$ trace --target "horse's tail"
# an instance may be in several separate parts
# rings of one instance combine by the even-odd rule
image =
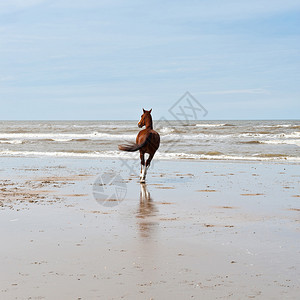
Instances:
[[[151,132],[146,139],[142,144],[133,143],[129,143],[120,145],[118,145],[119,150],[130,152],[132,152],[136,151],[140,149],[148,143],[150,142],[152,133],[151,135]]]

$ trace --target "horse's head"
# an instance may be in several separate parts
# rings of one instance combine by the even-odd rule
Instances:
[[[143,113],[140,120],[138,124],[138,127],[141,128],[146,125],[146,120],[149,119],[150,116],[150,119],[152,119],[151,117],[151,113],[152,109],[151,109],[148,111],[147,111],[143,109]],[[151,123],[152,125],[152,122]]]

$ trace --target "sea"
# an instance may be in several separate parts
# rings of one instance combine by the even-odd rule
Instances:
[[[160,134],[161,140],[160,148],[155,155],[155,159],[174,160],[213,160],[248,161],[267,161],[300,163],[300,120],[289,120],[221,121],[180,121],[154,120],[154,129]],[[135,142],[136,135],[141,129],[137,127],[138,120],[134,121],[0,121],[0,157],[50,157],[91,158],[135,159],[139,157],[138,153],[123,152],[118,150],[118,144],[129,142]]]

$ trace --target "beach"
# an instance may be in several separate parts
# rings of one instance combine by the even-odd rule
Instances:
[[[139,165],[137,160],[54,157],[1,157],[0,185],[1,245],[0,299],[297,299],[300,293],[300,205],[300,179],[298,163],[266,161],[155,160],[148,172],[146,185],[140,184],[138,179]]]
[[[300,91],[299,87],[300,1],[134,1],[77,1],[13,0],[0,2],[0,255],[0,300],[214,300],[219,299],[300,300]]]

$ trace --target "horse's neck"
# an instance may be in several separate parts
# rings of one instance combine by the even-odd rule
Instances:
[[[145,127],[151,129],[153,129],[152,119],[151,116],[149,117],[145,120]]]

